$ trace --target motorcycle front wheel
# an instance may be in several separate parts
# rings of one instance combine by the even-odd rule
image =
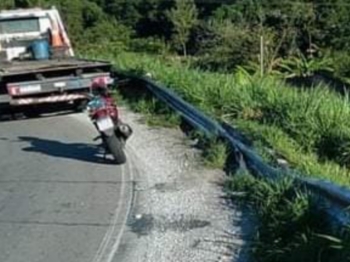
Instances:
[[[124,164],[126,161],[126,156],[124,150],[123,142],[114,134],[113,135],[105,137],[105,141],[110,152],[113,155],[115,163],[118,164]]]

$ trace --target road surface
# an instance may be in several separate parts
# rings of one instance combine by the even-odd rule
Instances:
[[[0,262],[7,262],[57,262],[68,261],[81,262],[108,262],[112,261],[122,234],[131,199],[131,164],[117,166],[102,159],[101,151],[96,145],[100,142],[92,140],[97,134],[85,115],[81,114],[70,114],[32,119],[0,122]]]

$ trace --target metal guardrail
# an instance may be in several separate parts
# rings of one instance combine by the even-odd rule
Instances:
[[[346,210],[350,205],[350,189],[336,185],[330,182],[303,176],[291,170],[284,170],[273,167],[267,164],[254,150],[243,143],[240,134],[233,128],[226,124],[221,124],[216,121],[211,119],[192,105],[185,101],[169,89],[145,77],[131,76],[134,79],[139,81],[160,100],[167,104],[171,108],[177,112],[193,126],[202,131],[209,136],[216,136],[226,139],[234,149],[240,153],[246,165],[250,171],[259,176],[271,179],[276,179],[286,175],[293,177],[299,183],[305,186],[308,191],[318,198],[323,209],[331,217],[334,224],[342,226],[350,226],[350,215]]]

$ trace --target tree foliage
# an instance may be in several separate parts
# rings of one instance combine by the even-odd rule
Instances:
[[[131,48],[136,45],[139,52],[142,47],[141,43],[147,43],[149,38],[153,42],[166,41],[165,45],[176,47],[172,50],[182,54],[196,56],[201,66],[223,70],[232,70],[238,65],[259,64],[260,44],[259,38],[263,35],[264,43],[264,62],[265,72],[271,72],[279,67],[279,61],[300,56],[300,53],[308,59],[319,59],[326,53],[334,56],[334,67],[337,73],[341,74],[350,71],[344,67],[349,63],[342,63],[339,58],[350,61],[350,18],[348,11],[350,0],[313,0],[300,0],[296,1],[286,0],[231,0],[211,1],[189,0],[0,0],[0,9],[23,8],[38,6],[47,7],[54,5],[59,8],[67,26],[70,36],[77,47],[86,43],[101,42],[123,42],[125,46]],[[140,44],[134,44],[139,39]]]
[[[167,12],[169,18],[173,25],[173,32],[174,30],[173,40],[175,44],[179,44],[182,48],[184,56],[188,55],[187,54],[187,49],[186,45],[189,39],[190,31],[197,21],[197,10],[193,0],[176,0],[175,5],[171,10]]]

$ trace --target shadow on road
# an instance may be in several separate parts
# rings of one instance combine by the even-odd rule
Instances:
[[[19,141],[23,142],[27,142],[31,145],[22,149],[22,150],[28,152],[35,152],[55,157],[62,158],[72,159],[80,161],[105,164],[114,164],[112,160],[107,158],[106,160],[103,156],[104,152],[103,148],[93,144],[77,143],[66,143],[59,141],[26,136],[19,137]]]
[[[61,110],[63,111],[45,112],[41,114],[33,115],[27,115],[23,113],[4,113],[0,112],[0,123],[2,122],[19,121],[23,120],[27,121],[40,119],[45,118],[55,117],[69,115],[77,112],[70,110],[72,111],[67,110],[65,111]]]
[[[82,111],[81,108],[73,104],[63,103],[56,103],[52,104],[31,105],[27,106],[19,106],[7,108],[0,108],[0,122],[4,122],[18,120],[29,120],[64,115],[80,112]]]

